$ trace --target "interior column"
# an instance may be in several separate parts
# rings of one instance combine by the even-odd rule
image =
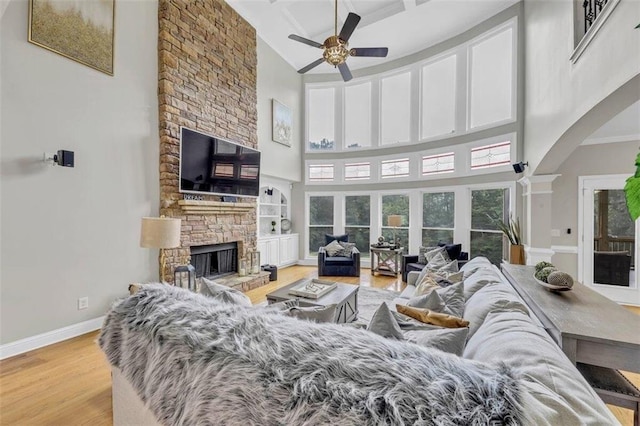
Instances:
[[[554,252],[551,248],[551,227],[552,183],[554,179],[561,175],[542,175],[526,176],[517,181],[523,186],[525,243],[526,263],[530,266],[542,261],[550,262]]]

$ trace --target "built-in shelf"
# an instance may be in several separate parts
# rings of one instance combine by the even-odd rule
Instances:
[[[178,203],[181,209],[187,213],[204,215],[209,214],[246,214],[256,208],[256,204],[252,203],[230,202],[226,202],[202,200],[179,200]]]

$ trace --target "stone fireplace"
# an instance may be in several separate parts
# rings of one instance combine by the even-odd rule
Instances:
[[[164,275],[173,281],[173,269],[191,255],[196,267],[206,268],[197,247],[221,244],[236,243],[235,269],[239,258],[247,257],[257,244],[256,201],[251,198],[241,198],[236,202],[221,202],[219,196],[203,195],[195,199],[186,199],[179,189],[180,126],[237,142],[252,148],[257,148],[257,58],[255,30],[223,0],[196,2],[189,0],[160,0],[158,9],[159,21],[158,46],[158,88],[160,144],[160,214],[182,219],[180,248],[164,250],[168,259]],[[268,283],[261,273],[242,280],[242,290]],[[216,263],[221,260],[215,255]]]

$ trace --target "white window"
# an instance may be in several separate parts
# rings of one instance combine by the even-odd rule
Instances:
[[[358,85],[346,86],[344,90],[344,116],[345,140],[344,144],[345,148],[358,148],[371,146],[371,82],[367,82]]]
[[[510,164],[510,153],[511,143],[510,141],[477,147],[471,150],[471,169],[474,170],[500,166]]]
[[[308,128],[308,146],[310,150],[333,150],[335,147],[335,88],[316,88],[308,90],[308,118],[307,122]]]
[[[451,152],[436,155],[426,156],[422,157],[422,172],[423,176],[435,174],[448,173],[455,171],[454,161],[455,163],[455,154]]]
[[[407,72],[399,74],[381,79],[381,98],[380,102],[381,116],[381,144],[389,144],[401,142],[408,142],[410,139],[410,100],[411,72]]]
[[[514,29],[510,27],[470,47],[470,72],[469,127],[473,128],[513,118],[512,105],[513,76],[514,72],[513,61],[513,33]]]
[[[455,129],[456,89],[456,56],[454,55],[430,64],[426,65],[422,68],[422,85],[421,100],[422,104],[421,117],[421,138],[424,139],[453,133]]]
[[[309,181],[314,182],[319,182],[334,181],[334,164],[327,164],[325,165],[309,165]]]
[[[381,178],[390,178],[405,177],[409,176],[409,158],[402,158],[404,159],[386,160],[381,162]]]
[[[370,178],[370,163],[366,162],[361,163],[349,163],[345,164],[345,180],[365,180]]]

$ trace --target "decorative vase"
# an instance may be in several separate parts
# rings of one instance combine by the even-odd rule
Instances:
[[[525,265],[525,257],[524,246],[522,245],[511,245],[510,248],[510,263],[512,264]]]

